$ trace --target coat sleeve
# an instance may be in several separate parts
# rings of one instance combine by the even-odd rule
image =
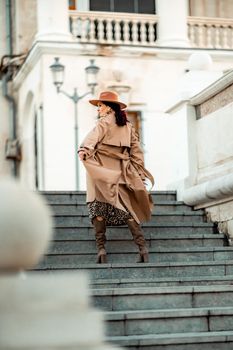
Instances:
[[[92,150],[94,150],[97,143],[100,142],[105,135],[107,131],[108,125],[108,121],[104,119],[106,118],[102,118],[98,120],[96,125],[86,136],[82,142],[79,149],[78,148],[78,152],[83,151],[85,151],[85,155],[89,155]]]
[[[130,156],[134,166],[138,172],[143,181],[144,179],[145,181],[145,177],[142,171],[141,172],[141,167],[145,168],[144,167],[144,157],[142,149],[140,144],[139,137],[136,132],[133,126],[132,128],[131,137]]]

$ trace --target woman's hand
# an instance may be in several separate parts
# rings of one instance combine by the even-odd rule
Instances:
[[[86,154],[86,152],[82,150],[78,152],[79,158],[81,161],[85,160]]]

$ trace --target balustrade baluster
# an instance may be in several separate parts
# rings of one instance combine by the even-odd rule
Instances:
[[[196,26],[192,24],[190,24],[189,27],[189,37],[191,42],[193,46],[197,46],[195,31],[196,33]]]
[[[220,29],[222,29],[222,47],[226,49],[230,48],[229,47],[228,40],[228,26],[224,25],[226,26],[224,26]]]
[[[80,36],[80,40],[81,42],[85,42],[87,41],[88,27],[89,29],[88,22],[88,18],[81,18],[83,19],[79,19],[78,26],[78,32],[79,32],[78,36]]]
[[[230,49],[233,49],[233,26],[229,26],[229,45]]]
[[[117,44],[121,43],[121,32],[120,21],[121,20],[117,19],[115,21],[115,41]]]
[[[230,48],[233,49],[233,26],[230,26],[230,30],[229,37]]]
[[[129,20],[127,20],[125,19],[123,23],[123,31],[124,43],[126,44],[130,44],[130,24]]]
[[[75,36],[76,36],[76,32],[75,23],[76,19],[73,17],[72,16],[70,20],[71,24],[70,22],[71,33]]]
[[[202,48],[202,47],[206,46],[204,44],[204,36],[203,34],[204,30],[203,30],[204,28],[202,24],[198,24],[198,37],[197,42],[198,46]]]
[[[94,42],[96,41],[95,32],[95,22],[94,24],[95,19],[91,18],[90,20],[89,27],[90,25],[89,36],[89,40],[90,42]]]
[[[216,25],[215,30],[215,37],[214,35],[215,39],[215,46],[213,47],[217,48],[221,48],[220,37],[220,25]]]
[[[132,23],[132,42],[133,44],[137,44],[139,43],[138,38],[138,27],[137,20],[133,20]]]
[[[111,19],[107,19],[106,22],[106,32],[107,42],[109,43],[113,43],[113,30],[112,21]]]
[[[207,48],[213,48],[212,32],[213,27],[212,26],[211,24],[207,24],[206,29],[206,44]]]
[[[147,44],[152,45],[153,45],[155,41],[154,25],[154,23],[153,22],[149,22],[148,25],[149,25],[148,32],[148,37],[149,43]]]
[[[104,20],[105,19],[101,18],[99,19],[98,20],[98,42],[102,42],[101,43],[105,42],[104,33]]]
[[[145,21],[141,21],[140,24],[140,33],[141,43],[142,45],[146,45],[147,44],[147,40],[145,39],[147,39],[146,28],[146,23]]]
[[[71,29],[72,33],[76,38],[78,35],[78,23],[79,19],[81,22],[81,19],[77,18],[73,18],[72,16],[71,21]]]

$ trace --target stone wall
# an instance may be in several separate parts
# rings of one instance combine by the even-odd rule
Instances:
[[[229,236],[230,243],[232,242],[233,234],[233,177],[232,173],[233,169],[233,140],[232,136],[233,124],[232,114],[233,116],[233,70],[197,95],[191,100],[191,104],[196,108],[196,135],[195,139],[197,154],[196,167],[197,171],[195,180],[186,189],[183,194],[184,201],[188,204],[193,205],[197,208],[205,208],[209,220],[218,223],[220,232],[223,232]]]
[[[207,100],[199,105],[196,106],[197,118],[201,118],[210,114],[228,105],[232,102],[233,102],[233,84],[232,84],[226,88],[225,89],[214,96],[211,97]]]
[[[13,26],[13,31],[14,53],[16,54],[27,53],[31,47],[32,43],[33,43],[34,37],[37,31],[37,0],[15,0]]]

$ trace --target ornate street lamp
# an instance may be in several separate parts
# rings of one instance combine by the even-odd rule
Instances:
[[[94,60],[92,58],[90,61],[90,65],[85,68],[87,81],[87,85],[90,87],[92,94],[94,94],[94,90],[97,85],[97,75],[99,71],[99,67],[94,64]]]
[[[75,153],[76,175],[76,190],[80,189],[79,188],[79,162],[77,154],[78,144],[78,122],[77,105],[80,100],[89,94],[94,94],[95,87],[97,86],[97,75],[100,69],[98,66],[96,66],[93,59],[90,60],[90,65],[85,68],[86,74],[87,84],[90,90],[82,95],[78,95],[77,88],[74,88],[73,96],[61,89],[64,79],[65,66],[59,62],[59,58],[55,56],[55,61],[50,67],[52,74],[53,82],[57,89],[57,93],[61,93],[71,99],[74,103],[74,120],[75,142],[75,150],[74,155]]]
[[[65,66],[60,63],[58,57],[55,57],[55,61],[50,67],[52,73],[53,81],[53,82],[57,89],[57,92],[59,92],[62,85],[64,81],[64,76]]]

